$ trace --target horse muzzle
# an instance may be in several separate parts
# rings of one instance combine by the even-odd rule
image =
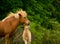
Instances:
[[[26,25],[30,26],[28,25],[30,25],[30,21],[28,20],[26,21]]]

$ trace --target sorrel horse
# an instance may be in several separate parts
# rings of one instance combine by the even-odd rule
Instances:
[[[29,22],[29,21],[27,17],[27,13],[25,11],[21,10],[17,11],[16,13],[12,13],[12,12],[5,18],[1,21],[0,22],[0,37],[5,37],[5,44],[8,44],[9,42],[9,38],[12,34],[13,36],[13,32],[14,33],[16,29],[19,24],[20,23],[27,24],[28,26]]]
[[[31,33],[29,29],[29,26],[25,24],[24,23],[24,27],[23,36],[23,40],[25,44],[31,44]]]

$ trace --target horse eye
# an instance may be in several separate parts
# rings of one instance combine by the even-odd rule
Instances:
[[[17,14],[20,16],[21,16],[21,14]]]

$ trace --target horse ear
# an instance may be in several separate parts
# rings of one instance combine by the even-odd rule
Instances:
[[[22,9],[21,10],[22,12]]]

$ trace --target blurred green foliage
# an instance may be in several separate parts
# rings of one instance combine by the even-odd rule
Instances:
[[[30,27],[31,25],[30,30],[32,34],[32,44],[60,44],[60,0],[0,0],[0,12],[1,10],[0,15],[0,20],[2,20],[5,16],[6,18],[7,13],[12,12],[10,11],[14,12],[19,9],[21,9],[25,10],[28,14],[28,18],[31,22],[31,23]],[[22,40],[18,41],[21,42],[21,41]],[[20,27],[19,29],[21,29]],[[14,41],[13,40],[13,42],[14,42]],[[19,44],[19,43],[18,42],[18,44]]]

